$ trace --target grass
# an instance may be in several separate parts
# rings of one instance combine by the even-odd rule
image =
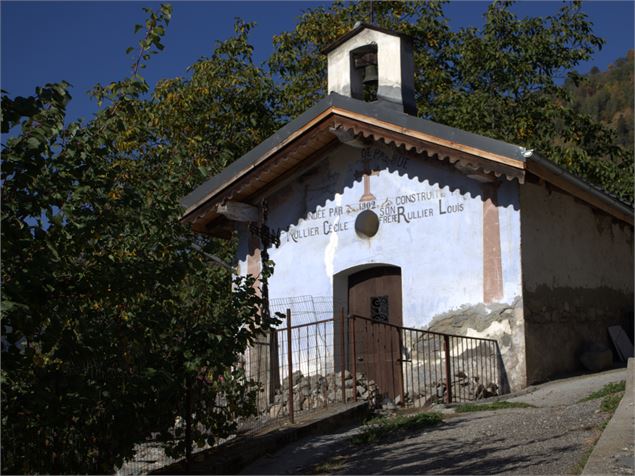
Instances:
[[[388,436],[393,436],[397,433],[403,430],[415,430],[439,424],[442,420],[440,413],[419,413],[412,415],[402,415],[391,417],[384,417],[374,418],[365,422],[360,433],[352,437],[352,442],[356,444],[364,444],[376,442]]]
[[[586,450],[585,451],[582,457],[578,463],[574,465],[575,466],[571,469],[571,473],[575,475],[580,475],[583,471],[593,450],[593,444],[591,447]]]
[[[601,389],[592,393],[578,402],[579,403],[602,398],[601,407],[600,405],[601,410],[611,414],[614,413],[625,392],[625,381],[620,381],[607,384]]]
[[[455,407],[455,411],[458,413],[474,412],[481,411],[497,410],[515,408],[535,408],[533,405],[521,402],[498,401],[498,402],[479,404],[463,404]]]
[[[601,389],[592,393],[578,402],[579,403],[600,398],[606,397],[620,393],[625,391],[625,381],[623,380],[621,381],[607,384]]]
[[[606,412],[614,413],[622,398],[625,392],[617,392],[604,397],[601,404],[601,409]]]
[[[307,474],[332,474],[344,468],[346,459],[344,456],[337,456],[327,461],[314,465]]]
[[[579,462],[572,468],[572,473],[577,475],[582,473],[597,441],[610,420],[610,416],[614,413],[624,394],[625,390],[625,380],[607,384],[599,390],[592,393],[578,402],[579,403],[602,398],[600,407],[602,411],[606,412],[610,415],[604,421],[597,426],[597,434]]]

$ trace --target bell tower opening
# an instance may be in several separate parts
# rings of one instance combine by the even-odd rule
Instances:
[[[362,100],[368,102],[376,101],[378,99],[377,95],[378,89],[378,75],[377,44],[370,44],[351,51],[351,93],[353,98]]]

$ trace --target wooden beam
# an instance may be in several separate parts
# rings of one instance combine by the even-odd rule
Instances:
[[[218,216],[217,207],[223,200],[235,198],[242,199],[244,194],[239,194],[234,197],[236,191],[264,172],[277,167],[287,158],[294,153],[297,148],[303,145],[300,143],[291,144],[284,151],[280,151],[268,161],[259,161],[258,166],[254,165],[249,172],[242,175],[238,174],[228,184],[207,195],[206,201],[201,201],[198,209],[190,211],[190,215],[197,216],[194,220],[186,215],[180,221],[200,221],[207,223],[211,221]],[[321,134],[327,134],[326,137],[331,141],[337,143],[336,138],[328,131],[328,127],[332,125],[331,121],[327,121],[307,133],[306,141],[310,141],[321,136]],[[289,168],[305,159],[300,158],[295,160],[289,164]],[[261,187],[272,181],[261,181]]]
[[[335,107],[333,109],[335,114],[361,122],[377,126],[400,134],[419,139],[423,141],[466,153],[473,156],[477,156],[513,167],[521,169],[525,169],[525,164],[522,160],[510,158],[456,142],[444,139],[418,131],[398,126],[389,122],[343,109]]]
[[[327,158],[327,154],[337,147],[341,145],[338,140],[333,140],[312,153],[276,178],[275,182],[270,183],[266,190],[258,192],[254,195],[254,200],[258,201],[264,198],[268,198],[290,183],[295,180],[304,173],[312,168],[317,167],[321,162]]]
[[[417,153],[425,151],[430,156],[438,154],[440,158],[447,157],[451,158],[450,162],[453,163],[460,159],[468,163],[473,164],[479,169],[490,171],[505,175],[508,177],[518,179],[521,184],[524,180],[524,162],[517,162],[523,166],[519,168],[518,164],[512,165],[476,155],[474,155],[458,148],[453,148],[443,145],[422,140],[396,131],[385,129],[373,124],[364,124],[357,120],[341,117],[335,119],[336,124],[340,125],[344,128],[371,135],[377,140],[382,140],[387,143],[393,142],[397,147],[401,144],[408,148],[414,149]]]
[[[229,201],[217,206],[216,211],[219,214],[224,216],[233,221],[246,222],[257,222],[259,218],[259,208],[249,204],[238,202]]]
[[[256,161],[251,163],[241,170],[224,184],[216,189],[211,191],[196,203],[192,205],[184,212],[182,220],[187,220],[187,216],[201,206],[211,198],[235,182],[247,173],[260,165],[265,160],[279,151],[309,130],[314,126],[318,124],[327,117],[332,114],[333,108],[329,108],[317,116],[302,127],[277,144],[267,151],[260,157]]]
[[[258,203],[261,199],[269,197],[303,173],[306,169],[305,161],[311,164],[308,168],[317,166],[325,157],[329,152],[341,144],[337,140],[333,140],[324,146],[309,155],[288,170],[279,175],[269,183],[266,189],[257,192],[250,198]],[[211,234],[212,227],[213,222],[223,217],[217,213],[212,215],[208,215],[200,220],[204,225],[204,233]],[[195,227],[193,231],[198,231]]]

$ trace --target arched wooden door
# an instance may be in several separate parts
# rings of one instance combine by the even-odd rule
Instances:
[[[348,299],[349,315],[362,317],[355,320],[355,347],[357,372],[362,372],[366,378],[374,380],[381,396],[393,399],[398,395],[402,395],[401,355],[400,344],[401,340],[402,308],[401,269],[393,266],[379,266],[354,273],[348,277]],[[349,345],[349,354],[353,346]]]

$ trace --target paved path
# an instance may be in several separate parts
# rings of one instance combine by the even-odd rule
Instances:
[[[626,380],[626,391],[615,413],[592,452],[582,474],[586,475],[603,475],[607,474],[618,475],[630,475],[635,474],[635,389],[635,359],[630,358],[628,364],[628,374]]]
[[[310,473],[319,465],[321,472],[334,474],[568,474],[581,471],[580,463],[599,436],[599,428],[609,417],[599,409],[600,399],[577,404],[581,398],[609,383],[625,379],[625,369],[607,372],[548,383],[532,388],[528,393],[508,399],[534,404],[538,408],[516,409],[449,415],[441,425],[418,432],[405,433],[398,439],[373,445],[356,446],[349,442],[350,436],[360,430],[356,427],[348,428],[337,434],[306,438],[284,448],[275,454],[258,460],[244,470],[242,474],[287,474]]]

